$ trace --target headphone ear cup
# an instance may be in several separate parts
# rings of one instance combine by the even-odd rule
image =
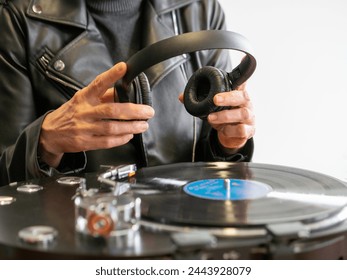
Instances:
[[[124,103],[128,102],[140,104],[144,104],[152,106],[151,93],[150,86],[147,77],[144,73],[140,73],[129,85],[126,89],[118,82],[116,83],[115,88],[116,88],[118,101]]]
[[[142,72],[137,76],[138,84],[138,92],[136,96],[140,99],[137,103],[143,104],[147,105],[152,106],[151,91],[149,82],[147,76]]]
[[[204,119],[211,113],[214,112],[230,108],[231,107],[224,107],[216,106],[213,101],[213,97],[218,93],[232,90],[231,82],[229,80],[227,72],[211,66],[206,66],[197,70],[192,76],[189,80],[185,88],[184,93],[184,103],[186,110],[192,115]]]

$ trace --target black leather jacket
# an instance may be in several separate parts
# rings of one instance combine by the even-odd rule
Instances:
[[[75,92],[88,84],[99,74],[110,68],[113,64],[110,55],[92,18],[89,14],[84,0],[18,0],[0,1],[0,28],[1,32],[0,49],[0,150],[2,154],[0,169],[0,185],[32,178],[52,175],[56,170],[40,164],[36,154],[41,125],[45,115],[72,97]],[[114,149],[64,155],[59,171],[65,173],[82,171],[86,172],[98,170],[100,164],[113,165],[124,163],[136,163],[142,166],[149,166],[188,161],[241,160],[250,160],[253,149],[253,143],[251,139],[240,154],[229,156],[220,151],[213,131],[208,124],[189,115],[176,97],[182,92],[189,76],[198,68],[205,65],[212,65],[230,71],[228,53],[221,51],[205,51],[188,55],[176,57],[161,63],[146,71],[152,90],[153,106],[157,114],[150,122],[150,128],[138,140]],[[213,29],[225,29],[224,15],[218,2],[213,0],[147,0],[144,6],[143,47],[165,38],[184,32]]]

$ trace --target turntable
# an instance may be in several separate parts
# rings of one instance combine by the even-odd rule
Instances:
[[[347,188],[344,183],[334,178],[315,172],[290,167],[253,163],[202,162],[198,163],[183,163],[137,169],[135,165],[110,167],[97,174],[86,174],[82,177],[64,177],[48,178],[19,183],[0,188],[0,258],[10,259],[151,259],[347,259]]]

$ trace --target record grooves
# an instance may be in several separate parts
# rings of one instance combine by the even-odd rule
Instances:
[[[314,172],[288,167],[250,163],[232,163],[218,162],[216,163],[188,163],[146,168],[138,171],[136,177],[136,184],[148,187],[148,191],[155,190],[164,190],[153,194],[141,195],[143,208],[141,212],[143,219],[160,223],[176,225],[184,225],[208,227],[255,227],[278,223],[289,223],[293,222],[310,223],[319,221],[335,214],[342,210],[347,204],[347,190],[345,184],[333,178]],[[186,192],[183,188],[188,184],[201,180],[212,180],[214,179],[226,179],[253,182],[262,186],[269,186],[268,192],[256,198],[247,199],[229,199],[219,200],[197,197]]]

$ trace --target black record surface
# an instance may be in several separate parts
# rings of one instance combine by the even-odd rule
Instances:
[[[316,172],[283,166],[252,163],[236,163],[217,162],[213,163],[184,163],[139,169],[135,178],[134,190],[138,192],[142,199],[142,217],[147,220],[166,224],[179,225],[225,227],[236,226],[260,226],[268,224],[300,221],[304,222],[321,220],[338,212],[347,205],[347,186],[339,180]],[[263,197],[255,199],[231,200],[219,201],[195,197],[184,192],[183,187],[190,182],[205,179],[216,179],[214,178],[250,180],[263,183],[271,187],[271,191]]]

